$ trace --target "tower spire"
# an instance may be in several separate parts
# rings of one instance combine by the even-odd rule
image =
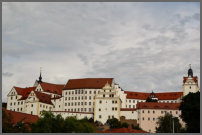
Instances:
[[[191,64],[189,64],[190,69],[188,71],[188,76],[194,77],[193,76],[193,72],[191,68]]]
[[[42,76],[41,75],[42,67],[40,67],[40,71],[39,82],[40,84],[42,81]]]

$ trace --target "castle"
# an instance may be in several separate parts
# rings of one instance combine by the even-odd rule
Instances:
[[[180,104],[182,97],[186,95],[190,92],[195,92],[199,91],[198,85],[198,81],[197,76],[193,76],[193,72],[191,68],[188,71],[188,76],[183,78],[183,91],[181,92],[148,93],[140,92],[125,91],[115,82],[114,78],[91,78],[75,79],[71,79],[65,84],[55,84],[44,82],[42,80],[41,71],[40,74],[39,79],[35,81],[34,86],[30,87],[23,88],[14,86],[8,94],[7,97],[7,110],[9,110],[28,114],[37,115],[40,117],[43,110],[47,111],[51,111],[54,115],[61,114],[62,117],[75,116],[79,119],[86,117],[95,119],[93,121],[99,121],[104,124],[108,119],[112,118],[116,118],[120,120],[124,117],[127,120],[136,120],[137,124],[144,130],[150,132],[155,132],[156,121],[158,117],[163,115],[167,112],[172,114],[180,119],[181,123],[183,123],[179,116],[181,113],[179,109]],[[157,101],[156,103],[152,102],[146,102],[148,97]]]

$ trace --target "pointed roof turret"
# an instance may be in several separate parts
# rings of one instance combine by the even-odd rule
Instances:
[[[40,66],[40,72],[39,81],[37,82],[41,83],[42,82],[42,78],[41,73],[42,68]]]
[[[189,76],[193,77],[193,70],[191,68],[191,64],[189,64],[190,68],[188,71],[188,78]]]

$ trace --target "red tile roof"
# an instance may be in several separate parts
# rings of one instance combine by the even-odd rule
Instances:
[[[16,112],[4,109],[4,110],[7,115],[12,117],[12,121],[10,121],[14,124],[17,124],[15,123],[19,122],[23,120],[23,122],[28,123],[34,123],[40,118],[36,115],[34,115],[18,112]]]
[[[180,104],[181,103],[166,103],[152,102],[141,102],[137,104],[137,109],[164,109],[175,110],[179,110]]]
[[[55,94],[62,95],[62,90],[64,86],[64,84],[55,84],[44,82],[40,83],[40,84],[44,92],[47,92]]]
[[[32,91],[36,89],[36,87],[29,87],[25,88],[15,87],[14,85],[14,89],[17,91],[18,95],[22,95],[23,96],[19,99],[22,100],[23,100],[27,98],[31,91]]]
[[[82,88],[91,89],[100,89],[104,87],[104,85],[108,82],[111,86],[113,79],[114,78],[84,78],[82,79],[70,79],[65,86],[63,90],[76,89],[84,89]]]
[[[180,98],[183,94],[183,92],[167,92],[165,93],[155,93],[155,94],[158,98],[158,100],[176,100]]]
[[[125,91],[126,95],[127,94],[126,98],[129,99],[140,99],[145,100],[149,97],[150,93],[136,92],[129,91]]]
[[[182,96],[183,94],[183,92],[166,92],[164,93],[153,93],[157,96],[158,100],[176,100]],[[137,92],[125,91],[126,95],[127,94],[126,98],[129,99],[138,99],[145,100],[149,97],[151,93]]]
[[[99,131],[97,132],[104,133],[149,133],[147,132],[142,130],[138,130],[130,128],[120,128],[118,129],[108,129],[104,131]]]
[[[37,95],[35,96],[39,99],[39,103],[40,102],[53,105],[53,103],[51,101],[51,96],[47,94],[36,91],[33,92]]]
[[[197,76],[193,76],[193,79],[195,83],[198,83],[198,77]],[[188,78],[189,77],[184,77],[183,82],[184,84]]]
[[[120,111],[136,111],[136,108],[120,108]]]

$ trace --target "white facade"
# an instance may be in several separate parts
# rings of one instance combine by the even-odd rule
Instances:
[[[198,84],[197,80],[195,83],[194,78],[195,77],[189,76],[188,77],[184,83],[183,84],[183,96],[187,96],[186,95],[190,93],[188,92],[190,92],[194,93],[199,91]]]

